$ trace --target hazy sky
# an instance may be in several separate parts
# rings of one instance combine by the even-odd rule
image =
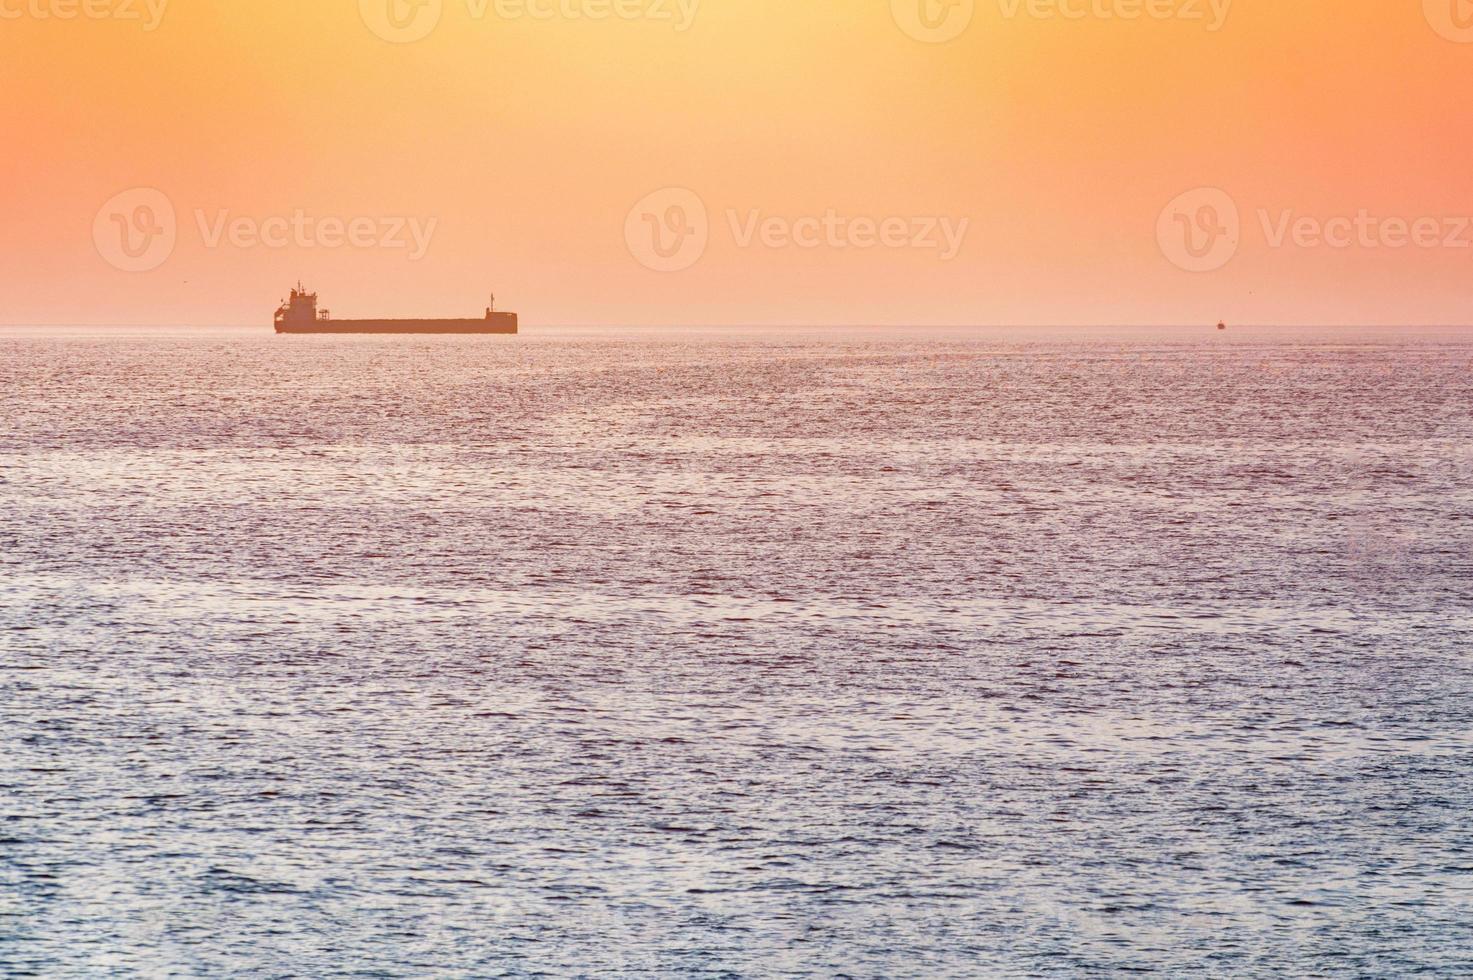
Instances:
[[[1456,0],[757,0],[0,0],[0,259],[0,323],[268,323],[277,299],[300,276],[340,315],[474,315],[490,291],[535,323],[1122,323],[1233,322],[1459,323],[1473,320],[1473,193],[1467,99],[1473,88],[1473,5]]]

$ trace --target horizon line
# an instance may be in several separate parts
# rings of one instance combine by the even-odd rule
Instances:
[[[548,322],[522,325],[546,329],[912,329],[1082,329],[1090,330],[1132,328],[1137,329],[1172,329],[1217,331],[1216,325],[1203,322],[1163,322],[1043,323],[1039,324],[935,322],[923,323],[805,323],[793,322],[771,323],[737,322],[674,323]],[[0,322],[0,328],[117,328],[146,327],[200,329],[259,329],[269,332],[272,325],[255,322],[213,323],[187,322],[132,321],[128,322]],[[1473,329],[1473,323],[1408,323],[1332,322],[1317,321],[1313,322],[1253,322],[1229,323],[1227,329],[1323,328],[1332,329],[1423,329],[1462,330]]]

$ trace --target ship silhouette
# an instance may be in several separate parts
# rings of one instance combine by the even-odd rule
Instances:
[[[299,281],[287,300],[283,302],[274,315],[274,325],[276,333],[329,334],[517,334],[519,325],[517,313],[496,311],[494,294],[482,319],[333,319],[327,309],[318,310],[318,294],[306,290]]]

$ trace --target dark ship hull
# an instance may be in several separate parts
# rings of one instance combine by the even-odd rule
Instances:
[[[496,334],[518,334],[518,317],[517,313],[495,311],[495,296],[481,319],[333,319],[327,310],[319,310],[317,293],[308,292],[299,282],[275,313],[273,323],[277,334],[442,334],[463,335]]]
[[[482,319],[382,319],[348,320],[318,319],[301,322],[282,321],[276,324],[276,333],[301,334],[489,334],[513,335],[519,332],[518,316],[514,313],[494,312]]]

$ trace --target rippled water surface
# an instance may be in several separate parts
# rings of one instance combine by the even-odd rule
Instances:
[[[1374,976],[1473,972],[1473,346],[1450,339],[1254,333],[1014,336],[977,332],[556,332],[513,338],[279,338],[260,331],[0,331],[0,974],[309,976],[937,976],[1094,974],[1122,968],[1180,974]]]

